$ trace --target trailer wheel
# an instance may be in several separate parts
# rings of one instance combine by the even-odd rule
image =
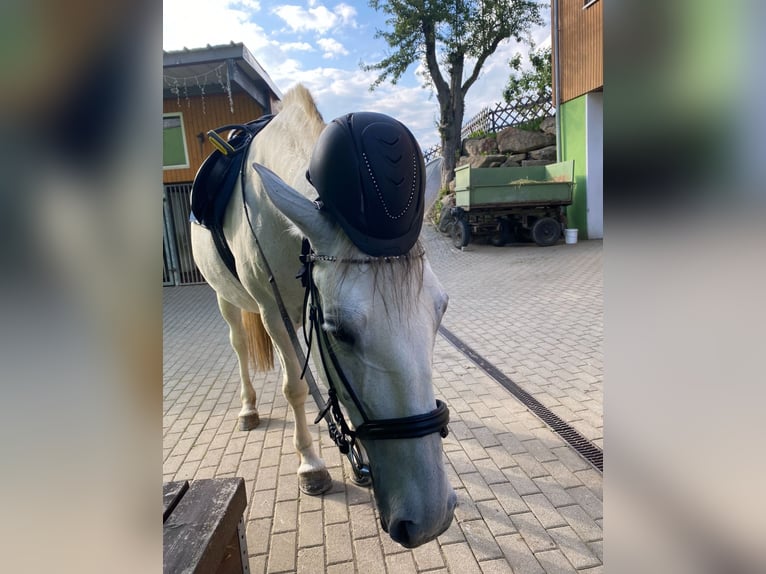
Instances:
[[[511,239],[511,228],[510,223],[507,218],[503,217],[498,219],[498,223],[496,232],[491,241],[494,246],[501,247],[508,243]]]
[[[540,246],[548,246],[556,244],[561,236],[561,226],[559,222],[550,217],[544,217],[537,220],[534,224],[531,231],[532,237],[535,243]]]
[[[470,243],[471,234],[470,227],[467,221],[461,219],[454,221],[452,232],[453,245],[457,248],[461,248],[466,246]]]
[[[443,233],[448,233],[450,230],[450,224],[454,222],[454,217],[450,214],[451,208],[450,206],[444,206],[441,211],[438,226],[439,231]]]

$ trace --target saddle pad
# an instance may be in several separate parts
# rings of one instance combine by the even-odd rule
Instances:
[[[234,135],[227,141],[235,151],[224,154],[218,150],[211,152],[199,169],[192,184],[190,221],[206,228],[210,231],[219,254],[229,270],[238,279],[234,258],[223,235],[223,218],[252,140],[258,132],[264,128],[274,116],[265,115],[244,125],[234,125],[217,128],[213,132],[234,130]]]

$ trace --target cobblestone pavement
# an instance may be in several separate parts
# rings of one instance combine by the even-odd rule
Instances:
[[[297,456],[292,445],[293,423],[280,389],[278,370],[253,376],[262,424],[251,432],[238,431],[239,383],[235,356],[229,345],[227,328],[217,309],[213,292],[207,285],[164,288],[164,480],[243,476],[247,484],[247,538],[251,572],[360,573],[591,573],[602,572],[602,475],[522,404],[442,337],[437,337],[434,358],[435,393],[451,407],[450,434],[444,442],[445,462],[458,498],[455,522],[439,539],[411,551],[396,544],[381,529],[370,491],[351,484],[348,467],[321,426],[311,425],[314,438],[335,482],[331,491],[320,498],[300,494],[296,481]],[[532,245],[497,247],[472,243],[462,251],[453,248],[449,239],[425,225],[424,236],[431,265],[449,293],[450,303],[443,325],[598,447],[603,448],[603,398],[601,240],[542,248]],[[308,416],[313,419],[317,408],[307,402]]]

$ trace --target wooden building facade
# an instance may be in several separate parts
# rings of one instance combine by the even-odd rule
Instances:
[[[163,253],[164,257],[163,284],[170,285],[204,282],[192,258],[189,237],[190,194],[194,177],[206,157],[215,150],[206,135],[209,130],[228,124],[242,124],[271,112],[273,107],[281,98],[281,92],[242,43],[163,53],[163,208],[164,230]]]

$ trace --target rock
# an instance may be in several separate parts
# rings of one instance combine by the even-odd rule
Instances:
[[[521,154],[512,154],[508,156],[507,160],[508,162],[512,162],[519,163],[524,160],[527,159],[527,154],[523,153],[519,153]]]
[[[525,160],[521,162],[521,167],[540,166],[549,165],[556,162],[548,160]]]
[[[487,155],[485,156],[469,156],[469,160],[468,162],[472,168],[481,168],[490,167],[492,163],[503,163],[506,159],[506,155]]]
[[[501,167],[520,167],[521,163],[518,161],[512,161],[509,156],[509,159],[504,162]]]
[[[492,137],[492,138],[486,137],[488,138],[468,138],[463,141],[462,150],[462,154],[470,156],[479,155],[493,155],[498,153],[497,143],[496,138]]]
[[[554,116],[544,118],[542,121],[539,128],[540,131],[551,135],[556,135],[556,120]]]
[[[469,156],[463,155],[461,155],[458,159],[456,163],[456,167],[459,167],[468,163],[469,163]]]
[[[555,160],[557,156],[557,148],[554,144],[553,146],[548,146],[535,150],[529,151],[529,159],[534,160]]]
[[[513,127],[508,127],[497,134],[497,142],[498,150],[504,153],[508,152],[515,153],[525,152],[547,146],[553,145],[557,142],[555,136],[538,132],[532,132],[523,130]]]
[[[493,162],[488,166],[491,168],[501,167],[502,166],[504,162],[503,162],[495,161],[497,162]]]

